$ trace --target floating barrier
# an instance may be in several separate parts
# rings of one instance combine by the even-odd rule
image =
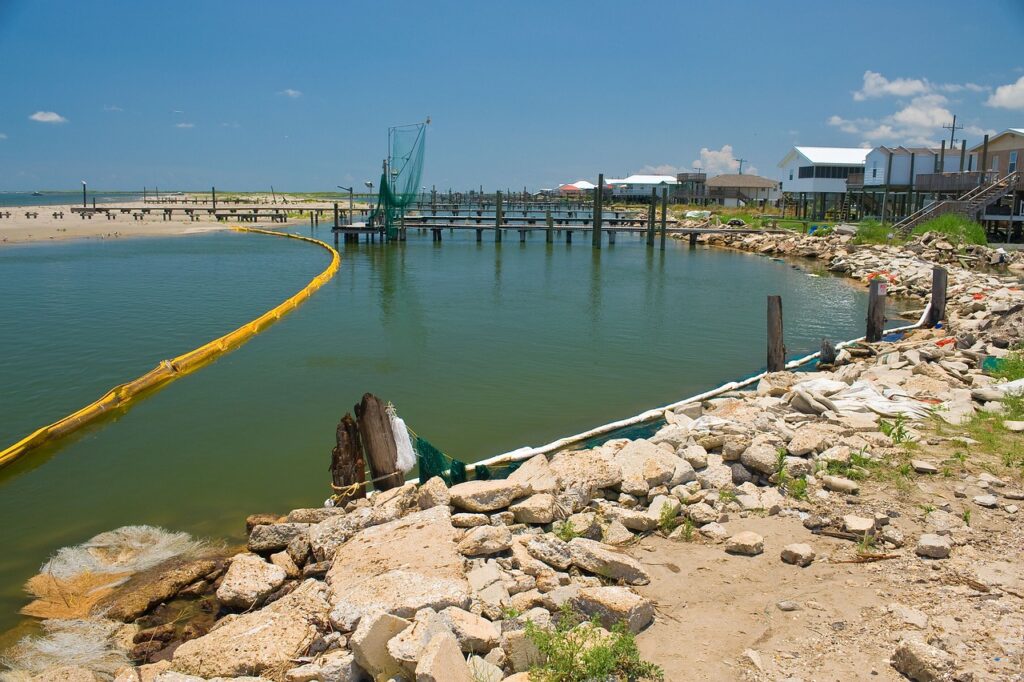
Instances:
[[[116,386],[91,404],[47,426],[42,427],[23,439],[0,451],[0,467],[9,464],[29,451],[68,435],[113,412],[125,410],[142,396],[208,364],[220,356],[234,350],[296,308],[333,277],[340,267],[340,254],[327,243],[311,238],[288,233],[254,228],[234,227],[234,231],[293,238],[320,246],[332,254],[331,263],[302,289],[277,306],[239,328],[182,355],[164,361],[147,373],[129,382]]]

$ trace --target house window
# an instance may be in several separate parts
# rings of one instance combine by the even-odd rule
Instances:
[[[1009,153],[1009,162],[1007,172],[1008,174],[1016,171],[1017,169],[1018,151],[1013,151]]]
[[[790,169],[789,174],[789,180],[792,181],[793,179],[793,171],[794,170]]]
[[[877,170],[878,172],[877,166],[874,166],[873,164],[872,173],[872,178],[877,178]]]
[[[798,176],[800,179],[813,178],[814,176],[814,166],[801,166],[798,170]]]

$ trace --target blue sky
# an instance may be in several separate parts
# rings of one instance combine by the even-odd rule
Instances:
[[[950,114],[959,114],[969,145],[986,132],[1024,125],[1024,4],[1020,0],[896,2],[564,2],[186,2],[0,0],[0,190],[75,189],[83,178],[97,189],[190,188],[322,190],[375,178],[386,150],[386,128],[430,117],[424,183],[440,188],[538,188],[576,179],[702,166],[710,172],[730,172],[743,157],[745,171],[776,177],[776,165],[792,144],[849,146],[937,141]]]

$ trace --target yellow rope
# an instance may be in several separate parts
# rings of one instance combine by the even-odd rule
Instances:
[[[0,467],[5,466],[35,448],[63,437],[103,417],[115,409],[124,410],[143,395],[201,367],[244,343],[303,302],[333,277],[340,267],[340,254],[327,243],[311,238],[283,232],[236,226],[235,231],[293,238],[320,246],[332,254],[331,263],[301,290],[274,308],[239,328],[184,354],[161,362],[151,371],[127,383],[116,386],[89,405],[51,424],[38,429],[23,439],[0,451]]]

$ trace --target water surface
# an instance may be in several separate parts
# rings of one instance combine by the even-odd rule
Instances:
[[[824,335],[838,341],[863,334],[866,292],[838,278],[814,277],[779,260],[670,241],[667,251],[647,250],[639,239],[619,234],[619,243],[596,252],[588,245],[545,244],[540,230],[528,242],[476,243],[473,232],[453,236],[446,230],[440,246],[415,232],[402,245],[344,245],[341,272],[300,309],[221,360],[163,389],[114,420],[0,471],[0,629],[10,625],[22,601],[19,586],[54,549],[119,525],[149,522],[202,535],[242,537],[245,514],[319,504],[330,494],[328,468],[336,421],[368,390],[390,400],[414,429],[450,455],[471,461],[525,445],[536,445],[694,394],[764,368],[766,294],[783,295],[787,347],[793,357],[815,351]],[[216,233],[193,237],[25,246],[0,250],[0,318],[10,322],[0,337],[0,435],[7,442],[98,397],[109,385],[136,376],[157,362],[226,332],[290,295],[327,264],[327,253],[303,243],[255,235]]]

